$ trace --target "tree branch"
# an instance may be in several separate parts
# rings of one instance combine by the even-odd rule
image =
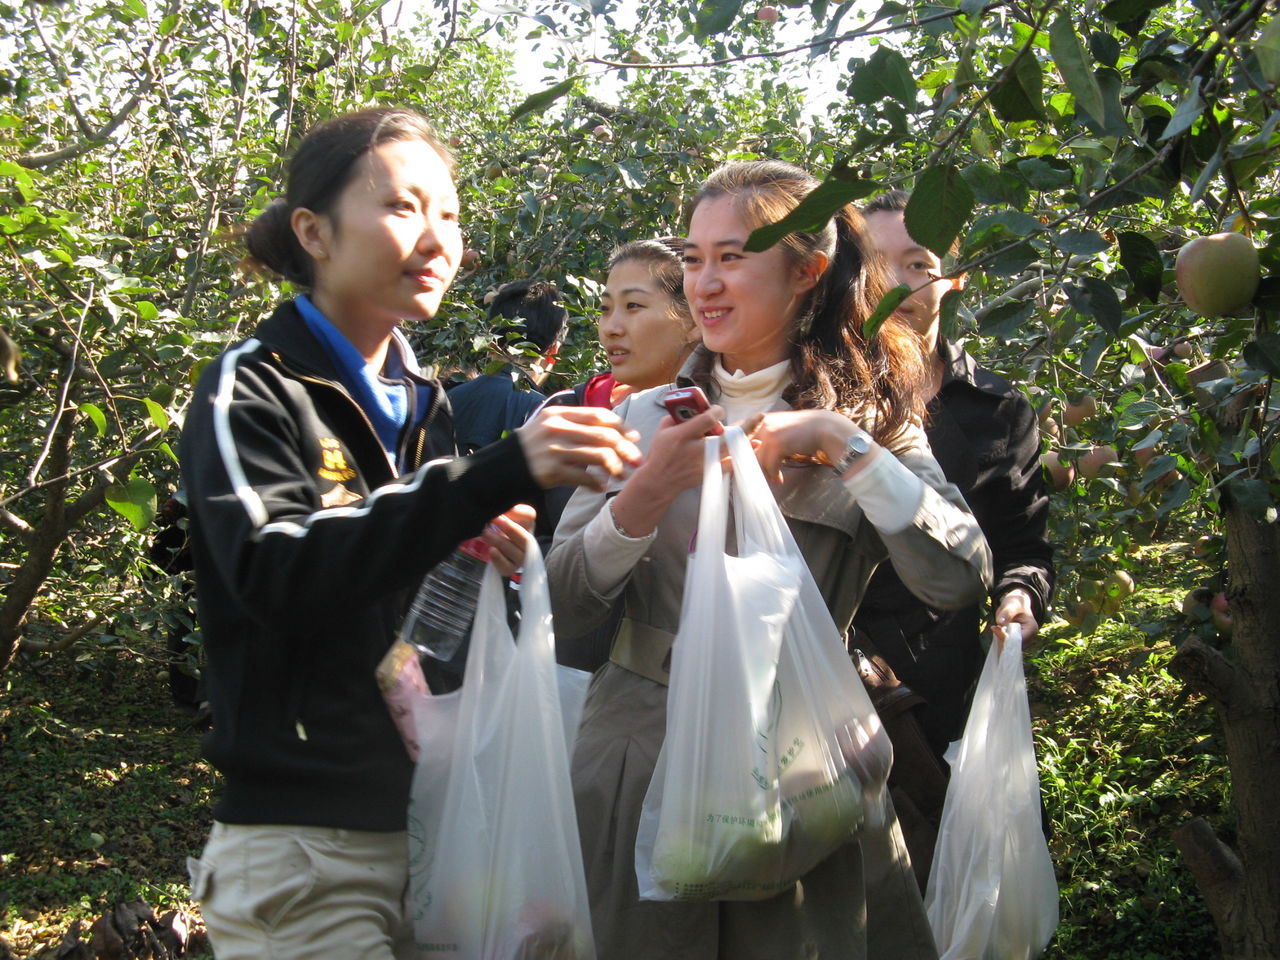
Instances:
[[[1172,837],[1191,871],[1211,913],[1224,943],[1238,938],[1238,915],[1241,904],[1241,888],[1244,881],[1244,871],[1238,856],[1218,838],[1209,823],[1203,817],[1196,817],[1172,830]]]
[[[1024,45],[1001,72],[991,81],[967,114],[950,134],[931,152],[924,165],[926,169],[939,163],[956,139],[967,130],[981,108],[1005,79],[1013,74],[1022,58],[1026,56],[1035,56],[1029,52],[1052,9],[1050,5],[1040,12],[1039,19],[1034,23],[1030,36]]]
[[[133,113],[156,82],[158,71],[152,61],[152,56],[149,51],[143,58],[145,72],[132,96],[99,128],[91,131],[81,140],[50,152],[16,157],[16,163],[28,168],[38,168],[62,162],[80,155],[104,143]],[[164,55],[171,37],[167,36],[162,39],[154,52],[157,59]],[[181,6],[181,0],[171,0],[164,16],[176,15]]]
[[[0,507],[0,526],[12,534],[26,541],[34,532],[34,528],[23,519],[7,509]]]
[[[47,642],[35,641],[25,637],[20,641],[20,646],[23,651],[48,654],[57,653],[68,649],[107,619],[106,614],[97,614],[92,619],[55,640]]]
[[[67,372],[55,401],[55,408],[44,444],[31,468],[28,478],[28,486],[34,485],[46,459],[49,454],[54,438],[58,431],[63,417],[67,414],[67,400],[70,394],[71,387],[76,378],[77,353],[80,342],[80,331],[77,329],[75,339],[76,349],[69,361]],[[81,315],[81,327],[88,312],[89,302],[86,303]],[[91,286],[90,301],[93,295]]]
[[[950,10],[922,18],[913,18],[909,23],[895,24],[878,28],[871,27],[881,19],[878,15],[863,26],[837,36],[818,39],[789,48],[745,54],[708,61],[670,62],[646,61],[633,62],[611,60],[594,56],[580,58],[579,62],[596,64],[616,69],[645,69],[652,70],[709,68],[757,59],[778,59],[796,53],[840,44],[863,37],[889,33],[955,17],[963,13],[959,10]],[[995,0],[976,13],[978,18],[993,10],[1008,6],[1007,0]]]
[[[436,57],[423,78],[424,82],[431,79],[436,73],[456,38],[458,19],[458,0],[451,0],[449,16],[449,28],[447,36]]]
[[[58,79],[68,91],[68,105],[81,132],[87,137],[94,137],[92,128],[80,110],[71,89],[72,85],[61,60],[54,52],[46,36],[35,6],[31,5],[28,10],[30,21],[45,53]]]
[[[1169,663],[1169,671],[1193,689],[1209,698],[1220,710],[1229,708],[1233,700],[1238,669],[1217,650],[1197,637],[1191,637],[1184,642]]]

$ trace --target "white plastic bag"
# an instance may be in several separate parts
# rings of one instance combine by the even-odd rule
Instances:
[[[1058,923],[1058,893],[1054,871],[1041,826],[1039,786],[1023,667],[1021,628],[1015,624],[1008,629],[1002,652],[994,641],[988,652],[962,739],[952,746],[952,771],[942,815],[925,904],[942,960],[1029,960],[1041,954]]]
[[[496,960],[588,960],[595,955],[569,771],[567,728],[561,705],[561,669],[556,666],[545,571],[538,545],[530,537],[521,586],[522,610],[518,645],[512,642],[499,575],[491,568],[485,572],[462,687],[452,695],[422,698],[414,710],[421,753],[415,771],[410,804],[410,909],[420,956]]]
[[[881,824],[891,747],[838,631],[740,428],[730,428],[724,436],[733,460],[732,480],[721,472],[719,443],[708,440],[695,553],[687,568],[680,626],[673,647],[665,739],[644,801],[635,850],[640,896],[649,900],[762,899],[790,885],[866,823]],[[726,550],[729,488],[733,487],[734,549]]]

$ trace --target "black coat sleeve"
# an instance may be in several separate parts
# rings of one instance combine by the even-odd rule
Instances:
[[[1003,401],[999,415],[1008,425],[1005,463],[993,473],[989,500],[991,515],[982,523],[993,555],[995,583],[991,594],[994,604],[1012,587],[1025,587],[1031,595],[1036,619],[1043,624],[1056,581],[1052,547],[1047,538],[1049,499],[1039,459],[1040,447],[1037,419],[1029,402],[1020,394],[1014,394]]]
[[[480,533],[488,519],[531,497],[538,490],[514,435],[467,457],[431,462],[413,473],[375,487],[362,498],[342,506],[323,507],[307,451],[316,444],[307,432],[308,414],[300,388],[278,375],[268,363],[245,356],[239,365],[225,355],[203,375],[183,430],[181,457],[184,481],[188,491],[201,593],[236,605],[256,621],[290,632],[329,625],[356,610],[413,585],[462,540]]]

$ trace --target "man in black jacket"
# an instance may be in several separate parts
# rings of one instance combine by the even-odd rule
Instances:
[[[1024,395],[1005,379],[977,364],[963,348],[939,336],[941,298],[962,281],[941,279],[941,259],[909,235],[903,218],[908,195],[895,191],[877,197],[863,208],[871,243],[885,256],[892,275],[915,290],[898,311],[925,339],[933,390],[926,430],[933,452],[949,480],[960,488],[988,539],[993,554],[995,582],[991,592],[990,623],[997,631],[1014,622],[1021,625],[1024,639],[1034,635],[1045,616],[1055,581],[1052,550],[1046,535],[1048,500],[1039,462],[1040,448],[1036,415]],[[921,782],[905,764],[930,764],[963,732],[970,696],[985,656],[983,610],[976,606],[957,611],[934,610],[920,602],[902,584],[889,564],[876,570],[854,624],[862,641],[882,657],[901,681],[926,701],[913,710],[930,748],[909,761],[898,749],[894,769],[897,780]],[[923,796],[900,790],[893,794],[921,884],[927,876],[942,800],[940,791]],[[946,784],[940,762],[932,783]]]

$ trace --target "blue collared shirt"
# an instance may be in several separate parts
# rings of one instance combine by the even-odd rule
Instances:
[[[410,414],[409,387],[416,385],[405,375],[418,373],[416,362],[402,336],[396,330],[381,371],[375,370],[347,338],[305,295],[297,296],[295,303],[309,329],[325,347],[336,367],[340,380],[371,422],[391,463],[396,463],[399,439]],[[415,421],[424,415],[429,406],[431,386],[420,383],[414,407]]]

